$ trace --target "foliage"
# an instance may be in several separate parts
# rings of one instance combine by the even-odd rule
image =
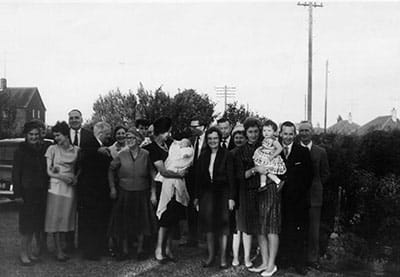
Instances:
[[[202,95],[198,94],[195,90],[191,89],[187,89],[175,95],[173,99],[172,110],[171,117],[173,121],[174,128],[181,130],[185,129],[189,124],[191,119],[195,117],[199,118],[200,121],[208,125],[213,121],[214,117],[213,115],[214,111],[215,103],[212,102],[207,95]]]
[[[246,118],[252,115],[245,107],[242,103],[240,106],[236,100],[235,102],[227,104],[227,108],[222,116],[226,118],[234,125],[236,125],[236,123],[243,123]]]
[[[106,96],[100,96],[93,105],[94,113],[92,117],[92,121],[96,122],[102,120],[107,122],[114,127],[119,124],[123,124],[128,126],[134,123],[136,116],[136,107],[137,103],[136,96],[130,91],[126,94],[121,93],[121,91],[117,88],[115,91],[113,90],[109,92]]]

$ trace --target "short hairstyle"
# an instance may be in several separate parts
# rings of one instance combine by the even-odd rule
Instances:
[[[41,128],[41,127],[36,120],[32,120],[27,122],[26,122],[23,127],[23,134],[25,134],[25,135],[31,131],[31,130],[38,129],[39,132]]]
[[[82,114],[80,110],[76,109],[73,109],[69,111],[68,114],[72,113],[70,112],[75,112],[79,113],[79,114],[82,118]]]
[[[225,122],[229,122],[227,123],[231,124],[228,118],[227,117],[223,117],[217,120],[217,124]]]
[[[294,134],[296,134],[296,127],[294,123],[290,121],[286,121],[282,123],[280,129],[282,133],[283,127],[293,127],[294,129]]]
[[[192,135],[192,131],[188,128],[186,128],[182,130],[173,130],[172,133],[172,138],[176,140],[181,140],[185,138],[190,138]]]
[[[216,132],[218,135],[220,143],[222,140],[222,133],[218,127],[214,126],[213,126],[209,128],[208,128],[206,132],[205,133],[205,138],[207,142],[207,139],[208,135],[214,132]],[[207,145],[208,147],[208,144]]]
[[[273,127],[272,128],[274,131],[275,133],[278,129],[278,125],[273,121],[269,119],[267,120],[262,124],[263,128],[265,126]]]
[[[304,120],[300,122],[299,125],[300,126],[302,124],[309,124],[311,128],[311,130],[313,130],[313,126],[311,122],[307,120]]]
[[[235,130],[232,134],[232,138],[234,138],[237,134],[241,134],[241,135],[245,136],[245,132],[244,129],[239,129]]]
[[[194,117],[190,120],[190,124],[192,121],[198,121],[199,122],[199,126],[205,126],[205,123],[198,117]]]
[[[95,137],[97,137],[101,134],[106,130],[111,130],[111,125],[106,122],[102,121],[100,121],[95,124],[93,128],[93,133]]]
[[[258,127],[256,128],[261,129],[261,123],[259,119],[253,117],[249,117],[247,118],[246,118],[243,124],[245,132],[246,133],[249,128],[252,127]]]
[[[56,133],[60,133],[65,136],[69,136],[70,130],[69,126],[68,125],[65,121],[59,122],[61,121],[57,121],[55,125],[51,129],[53,133],[58,132]]]
[[[161,117],[157,119],[156,119],[153,124],[154,128],[154,135],[157,136],[161,134],[165,133],[169,131],[172,125],[172,121],[171,118],[167,117]]]
[[[121,129],[125,130],[125,132],[128,130],[125,126],[119,125],[116,127],[115,128],[113,133],[114,139],[115,137],[117,132]]]
[[[135,126],[138,127],[140,125],[148,127],[149,125],[149,121],[145,119],[137,119],[135,122]]]
[[[134,128],[129,128],[127,131],[127,133],[132,133],[134,136],[143,141],[144,139],[144,138],[140,132],[136,130],[138,129]]]

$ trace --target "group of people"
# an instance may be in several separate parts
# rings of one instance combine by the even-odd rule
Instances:
[[[149,249],[154,250],[154,257],[159,263],[176,262],[172,242],[180,233],[180,221],[187,221],[187,246],[196,247],[205,233],[208,254],[202,266],[210,267],[217,263],[222,270],[228,267],[228,255],[232,254],[231,266],[239,266],[241,262],[240,248],[243,244],[243,262],[249,271],[272,277],[278,267],[293,266],[298,273],[305,274],[307,265],[318,266],[319,250],[319,227],[323,186],[330,174],[325,150],[311,142],[313,128],[310,122],[301,122],[298,127],[298,141],[296,137],[296,125],[288,121],[282,123],[279,128],[271,119],[261,123],[257,118],[248,118],[241,124],[234,126],[225,118],[220,118],[214,126],[208,126],[195,117],[184,130],[173,130],[171,118],[161,117],[150,124],[144,120],[138,120],[135,127],[116,126],[112,143],[112,127],[106,122],[95,123],[92,132],[82,128],[82,113],[78,110],[71,110],[68,122],[59,122],[52,128],[55,144],[43,139],[43,127],[37,122],[27,122],[24,129],[26,140],[16,150],[13,169],[14,192],[23,198],[19,216],[19,229],[22,236],[20,259],[23,265],[30,265],[38,259],[31,247],[33,235],[40,246],[45,247],[46,233],[53,233],[57,261],[68,260],[68,252],[78,246],[85,259],[97,260],[111,248],[120,260],[129,258],[132,242],[137,244],[137,259],[144,259]],[[262,263],[255,265],[251,256],[254,235],[257,239]]]

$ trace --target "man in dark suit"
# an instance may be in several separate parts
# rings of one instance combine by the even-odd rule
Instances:
[[[287,169],[285,181],[278,185],[278,190],[282,190],[281,206],[282,218],[281,248],[280,253],[282,259],[287,258],[288,265],[295,267],[296,272],[303,275],[306,274],[305,261],[306,250],[305,252],[306,233],[308,220],[308,195],[311,184],[312,176],[312,167],[310,154],[308,150],[298,144],[294,143],[294,139],[296,132],[296,126],[291,122],[287,121],[281,124],[280,136],[282,140],[283,151],[281,155],[285,162]]]
[[[70,132],[69,136],[71,143],[75,145],[80,147],[80,149],[92,148],[96,148],[97,144],[96,145],[96,140],[91,131],[82,128],[82,121],[83,123],[82,113],[77,109],[72,109],[68,114],[68,120],[70,128]],[[70,252],[74,251],[75,247],[75,232],[74,231],[70,232],[67,232],[66,237],[66,252]]]
[[[186,182],[188,191],[190,198],[190,202],[188,208],[187,218],[188,226],[188,233],[187,246],[192,247],[196,247],[198,244],[198,214],[193,204],[193,201],[195,197],[195,174],[194,170],[198,160],[200,154],[206,146],[205,137],[205,125],[197,118],[193,118],[190,123],[189,127],[192,135],[190,139],[194,148],[194,157],[192,166],[190,167],[186,176]]]
[[[311,266],[318,268],[319,266],[318,262],[319,258],[319,234],[321,210],[323,199],[323,187],[329,176],[329,166],[326,152],[324,148],[313,144],[312,139],[313,131],[312,124],[307,121],[302,121],[299,126],[299,134],[301,145],[307,148],[310,152],[313,169],[313,174],[312,183],[309,194],[309,221],[308,244],[308,261]]]
[[[222,133],[221,147],[224,148],[228,148],[226,149],[231,150],[235,147],[233,139],[231,136],[232,127],[231,124],[227,118],[223,117],[218,120],[217,121],[217,125],[218,127]]]
[[[106,154],[106,147],[109,143],[111,136],[111,126],[107,123],[103,122],[99,122],[94,125],[94,134],[96,147],[84,148],[80,151],[80,157],[79,161],[80,173],[78,181],[78,201],[79,223],[79,230],[80,242],[84,258],[92,260],[98,260],[100,256],[106,253],[107,247],[107,241],[106,234],[111,208],[111,202],[107,176],[108,168],[111,161],[111,156]]]

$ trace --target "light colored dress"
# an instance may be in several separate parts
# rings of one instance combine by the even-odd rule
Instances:
[[[75,228],[76,204],[75,187],[72,186],[59,179],[54,178],[50,178],[50,186],[48,190],[47,207],[45,221],[45,232],[64,232],[73,231]],[[74,170],[78,155],[79,147],[71,145],[70,149],[64,149],[57,145],[51,145],[47,150],[45,157],[51,159],[53,167],[58,169],[58,173],[68,177],[74,177],[75,173]]]
[[[263,141],[261,146],[256,149],[253,156],[254,164],[257,166],[265,166],[268,168],[268,172],[272,174],[281,175],[286,172],[286,167],[284,162],[280,155],[279,155],[272,159],[271,157],[275,150],[274,143],[276,139],[275,137],[266,137]]]

